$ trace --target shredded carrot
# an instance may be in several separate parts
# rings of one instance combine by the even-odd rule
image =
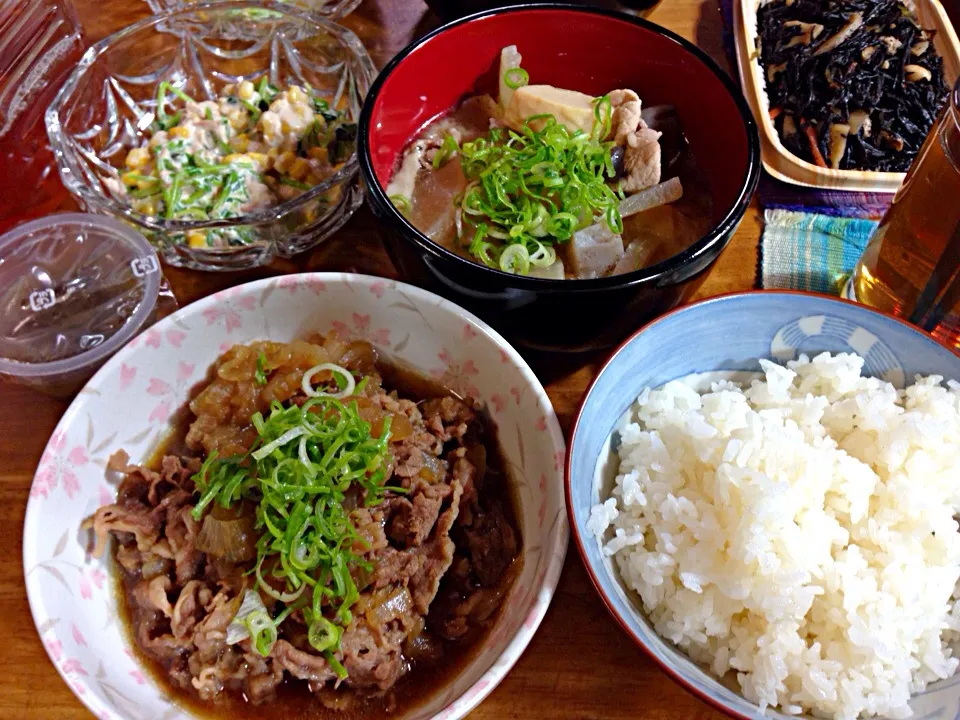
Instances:
[[[827,168],[828,166],[818,146],[816,130],[812,125],[806,125],[804,129],[809,141],[811,151],[816,165],[823,168]]]
[[[777,107],[769,109],[769,116],[772,121],[781,114],[783,108]]]

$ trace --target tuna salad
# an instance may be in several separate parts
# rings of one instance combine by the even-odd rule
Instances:
[[[172,220],[209,220],[233,218],[277,205],[303,194],[335,173],[355,151],[356,126],[308,88],[292,85],[280,90],[263,79],[257,84],[247,81],[224,86],[216,100],[196,101],[181,90],[164,82],[159,85],[155,116],[143,146],[130,150],[125,159],[125,171],[109,184],[110,190],[140,214]],[[182,240],[194,248],[220,248],[247,244],[256,240],[252,227],[228,227],[187,232]]]

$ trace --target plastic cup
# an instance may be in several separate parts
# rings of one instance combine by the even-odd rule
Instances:
[[[126,224],[112,218],[76,213],[56,214],[23,224],[0,237],[0,376],[58,397],[67,397],[77,392],[102,364],[154,319],[162,279],[158,257],[146,239]]]

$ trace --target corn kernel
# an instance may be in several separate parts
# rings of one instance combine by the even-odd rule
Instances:
[[[186,237],[189,246],[193,248],[203,248],[207,246],[206,237],[206,233],[201,231],[189,231]]]
[[[286,173],[296,158],[293,152],[287,151],[278,155],[274,163],[274,168],[281,173]]]
[[[144,189],[152,187],[156,182],[148,176],[144,176],[132,171],[122,175],[121,179],[126,186],[134,186],[140,189]]]
[[[230,144],[231,148],[241,153],[245,152],[249,149],[250,143],[249,138],[245,135],[238,135],[231,139]]]
[[[267,153],[270,158],[276,158],[279,154],[280,151],[276,148],[270,148]]]
[[[291,86],[288,91],[288,99],[293,103],[302,102],[306,100],[306,97],[303,91],[297,86]]]
[[[244,100],[252,100],[254,93],[254,85],[248,81],[242,81],[239,86],[238,91],[239,97]]]
[[[281,123],[278,115],[271,111],[265,111],[261,117],[260,122],[264,137],[265,142],[269,145],[275,147],[280,145],[282,139],[281,134]]]
[[[297,157],[289,168],[288,174],[295,180],[302,181],[311,169],[309,162],[306,159]]]
[[[281,120],[280,125],[280,129],[281,133],[285,135],[291,132],[291,127],[286,120]]]
[[[152,198],[139,199],[133,204],[133,208],[140,213],[147,216],[154,216],[157,212],[156,204]]]
[[[246,110],[237,110],[229,115],[229,123],[234,130],[241,130],[245,128],[248,121]]]
[[[169,130],[169,136],[175,138],[179,138],[184,139],[189,138],[190,134],[189,128],[180,126],[176,126]]]
[[[223,163],[229,164],[238,161],[243,161],[247,159],[247,155],[240,153],[231,153],[223,157]]]
[[[312,147],[308,152],[309,156],[314,159],[326,163],[328,160],[328,153],[327,148],[323,147]]]
[[[246,154],[246,158],[256,164],[261,171],[268,169],[270,165],[270,158],[265,154],[257,152],[251,152]]]
[[[125,161],[126,166],[132,169],[140,168],[146,164],[150,157],[146,148],[133,148],[127,155]]]

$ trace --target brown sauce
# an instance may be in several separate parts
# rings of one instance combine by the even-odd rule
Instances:
[[[276,717],[285,720],[358,720],[362,718],[402,718],[420,708],[454,681],[478,653],[503,612],[504,601],[482,628],[453,641],[430,633],[441,650],[435,658],[408,662],[409,671],[389,690],[381,694],[348,688],[324,689],[324,699],[309,690],[306,682],[288,676],[278,689],[275,698],[261,704],[250,703],[239,693],[223,691],[214,702],[206,702],[172,684],[163,665],[140,648],[134,631],[136,610],[129,601],[136,578],[125,572],[115,560],[115,589],[120,618],[137,659],[153,680],[173,702],[196,717],[205,719],[260,720],[265,717]],[[487,456],[483,493],[501,503],[517,537],[517,556],[502,578],[500,590],[503,599],[522,570],[522,527],[519,521],[519,497],[507,471],[508,465],[497,441],[493,421],[479,413],[484,429]],[[378,360],[376,367],[385,389],[397,391],[400,397],[418,401],[447,396],[462,399],[438,382],[401,364]],[[186,407],[177,413],[175,429],[156,450],[146,466],[157,470],[165,454],[191,455],[184,441],[192,416]],[[444,575],[435,604],[440,601],[452,572]],[[428,613],[425,634],[430,632],[430,617]]]

